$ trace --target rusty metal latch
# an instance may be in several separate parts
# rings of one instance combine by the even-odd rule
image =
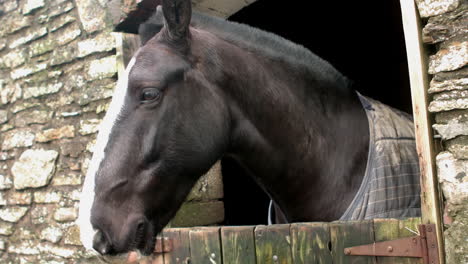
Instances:
[[[363,245],[345,248],[343,253],[346,255],[375,256],[409,257],[418,258],[422,258],[424,264],[439,264],[439,256],[436,231],[434,224],[422,224],[418,226],[420,235],[406,238],[398,239],[390,241],[376,242],[372,244]]]

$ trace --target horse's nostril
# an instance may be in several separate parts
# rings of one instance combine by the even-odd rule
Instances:
[[[145,228],[145,224],[144,222],[140,222],[137,226],[136,232],[137,234],[142,233],[143,233]]]
[[[140,221],[137,223],[134,235],[133,241],[131,244],[131,248],[134,249],[140,249],[144,247],[145,241],[145,235],[147,231],[146,229],[147,227],[147,223],[143,220],[144,221]]]
[[[98,230],[94,237],[93,242],[93,247],[96,251],[102,255],[106,255],[110,254],[112,250],[112,246],[110,242],[106,237],[102,231]]]

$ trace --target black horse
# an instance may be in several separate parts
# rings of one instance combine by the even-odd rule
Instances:
[[[154,249],[155,237],[176,213],[197,180],[221,157],[229,155],[242,165],[280,208],[287,222],[414,216],[419,214],[418,172],[412,122],[408,116],[355,92],[350,81],[326,62],[304,48],[272,34],[242,25],[195,14],[191,25],[191,4],[189,0],[164,0],[160,17],[164,26],[157,23],[148,23],[142,30],[144,45],[135,53],[117,87],[112,102],[99,133],[95,150],[84,185],[79,217],[82,241],[85,247],[94,249],[102,255],[113,255],[135,250],[149,255]]]

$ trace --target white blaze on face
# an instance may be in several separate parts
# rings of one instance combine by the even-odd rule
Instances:
[[[85,248],[92,250],[93,239],[96,232],[91,224],[91,211],[95,195],[94,191],[95,183],[95,177],[101,163],[104,158],[104,151],[109,139],[109,136],[123,106],[128,84],[128,76],[135,63],[136,53],[129,63],[123,75],[118,81],[113,96],[112,101],[106,114],[101,124],[94,149],[93,156],[90,162],[80,198],[79,216],[77,222],[80,228],[80,238],[82,243]]]

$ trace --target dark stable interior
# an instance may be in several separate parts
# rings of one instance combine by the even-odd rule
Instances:
[[[399,109],[411,113],[411,99],[406,54],[399,1],[316,1],[312,2],[302,1],[259,0],[231,16],[228,20],[244,23],[279,35],[294,42],[302,45],[329,62],[347,77],[354,81],[356,89],[363,94]],[[222,169],[224,184],[225,225],[249,225],[266,224],[269,198],[234,160],[225,157],[222,161]]]

